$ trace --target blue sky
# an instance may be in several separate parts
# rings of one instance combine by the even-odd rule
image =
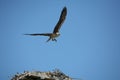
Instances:
[[[41,71],[50,71],[56,68],[60,69],[60,70],[71,77],[76,78],[80,78],[83,80],[120,80],[120,37],[120,0],[58,0],[20,0],[0,0],[0,57],[0,80],[10,80],[11,77],[18,72],[22,73],[25,69],[30,71],[34,70]],[[57,38],[57,42],[51,42],[46,43],[47,37],[36,37],[26,36],[22,34],[29,33],[35,33],[52,32],[54,27],[58,21],[61,11],[66,5],[68,13],[65,21],[60,30],[61,35]]]

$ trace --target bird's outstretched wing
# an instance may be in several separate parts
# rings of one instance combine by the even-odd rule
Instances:
[[[36,36],[50,36],[52,34],[50,33],[40,33],[42,34],[38,33],[34,33],[36,34],[23,34],[25,35]]]
[[[59,32],[59,30],[65,19],[67,14],[67,8],[65,6],[62,11],[58,22],[55,27],[53,31],[53,33],[55,33]]]

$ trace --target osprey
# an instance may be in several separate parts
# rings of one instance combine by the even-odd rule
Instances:
[[[60,35],[59,30],[61,27],[61,26],[63,23],[66,17],[67,13],[67,9],[68,8],[64,7],[61,13],[59,20],[54,29],[52,33],[40,33],[30,34],[26,34],[24,35],[37,36],[48,36],[49,38],[47,41],[47,42],[51,40],[53,41],[57,41],[58,40],[54,39]]]

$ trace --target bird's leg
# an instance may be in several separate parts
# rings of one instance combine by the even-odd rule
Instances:
[[[47,42],[51,40],[51,37],[46,41]]]
[[[58,41],[54,38],[52,38],[52,41],[56,41],[56,42]]]
[[[57,41],[54,37],[53,41],[56,41],[57,43]]]
[[[52,38],[52,41],[54,41],[54,38]]]

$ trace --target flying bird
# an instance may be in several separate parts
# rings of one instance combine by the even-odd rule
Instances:
[[[61,12],[61,14],[59,20],[54,29],[52,33],[40,33],[30,34],[26,34],[24,35],[37,36],[48,36],[49,37],[47,41],[46,42],[50,41],[50,40],[54,41],[58,41],[56,39],[56,37],[60,36],[60,35],[59,31],[62,25],[66,18],[67,12],[67,8],[65,6]]]

